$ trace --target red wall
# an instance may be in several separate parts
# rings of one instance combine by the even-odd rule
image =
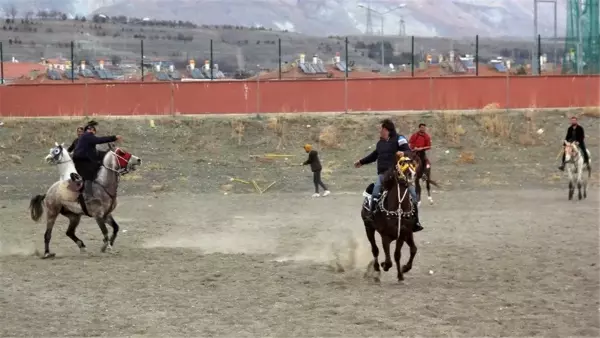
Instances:
[[[600,106],[600,76],[519,76],[515,77],[471,77],[347,79],[299,80],[187,82],[168,83],[152,82],[118,82],[94,83],[13,85],[0,87],[0,116],[40,116],[139,115],[257,113],[286,112],[330,112],[355,111],[442,110],[467,109],[478,109],[495,102],[502,108],[551,108]]]

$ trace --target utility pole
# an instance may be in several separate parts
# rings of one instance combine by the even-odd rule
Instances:
[[[384,48],[384,19],[385,15],[389,13],[398,9],[403,8],[407,5],[405,4],[401,4],[385,11],[384,12],[380,12],[371,8],[369,2],[369,5],[365,6],[366,5],[359,5],[357,6],[366,9],[368,13],[372,12],[380,16],[381,20],[381,29],[380,33],[381,39],[381,52],[380,50],[381,56],[381,65],[383,69],[385,67]]]
[[[554,10],[554,45],[555,63],[557,55],[556,43],[558,39],[557,30],[557,0],[533,0],[534,12],[534,42],[535,40],[537,45],[538,41],[538,3],[552,3]],[[532,54],[532,69],[534,75],[538,75],[542,71],[539,68],[541,55],[536,51],[540,51],[539,45]]]

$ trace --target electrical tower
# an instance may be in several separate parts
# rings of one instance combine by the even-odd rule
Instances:
[[[401,19],[399,21],[399,36],[404,37],[406,36],[406,29],[405,22],[403,17],[401,17]]]
[[[592,74],[600,74],[600,31],[599,22],[600,13],[599,8],[600,0],[569,0],[567,7],[568,12],[567,19],[567,35],[565,43],[565,53],[562,71],[563,73]]]
[[[368,0],[366,6],[367,6],[366,15],[367,15],[366,20],[366,27],[365,34],[368,35],[373,35],[372,13],[371,6],[371,2],[372,1]]]

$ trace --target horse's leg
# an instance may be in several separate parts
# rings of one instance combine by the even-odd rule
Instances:
[[[378,261],[379,250],[376,243],[375,232],[376,234],[375,228],[371,225],[365,224],[365,228],[368,239],[371,245],[371,247],[373,258],[372,262],[368,265],[372,265],[376,275],[373,279],[377,282],[381,281],[380,280],[381,271],[380,269],[380,265]]]
[[[417,177],[415,180],[415,187],[417,198],[417,205],[420,206],[421,202],[421,186],[420,181],[422,177],[421,175],[421,177]]]
[[[112,249],[109,238],[108,233],[107,226],[106,228],[105,220],[102,218],[97,218],[95,219],[102,233],[104,238],[103,241],[104,243],[101,249],[101,252],[105,252],[108,248],[108,250]]]
[[[572,181],[569,181],[569,190],[568,199],[571,200],[572,200],[574,193],[574,185]]]
[[[107,223],[113,228],[113,232],[110,238],[110,245],[113,246],[119,231],[119,226],[112,216],[113,215],[108,215],[106,219]]]
[[[75,233],[76,229],[80,222],[81,216],[73,213],[65,214],[65,215],[69,220],[69,224],[68,228],[66,232],[66,235],[76,243],[79,248],[81,253],[85,253],[86,251],[86,247],[83,241],[76,236]]]
[[[46,230],[44,236],[45,251],[43,257],[44,259],[49,258],[55,257],[55,253],[50,253],[50,242],[52,235],[52,231],[56,220],[58,216],[58,212],[55,211],[47,207],[46,224]]]
[[[382,244],[385,256],[385,260],[383,264],[382,263],[383,270],[387,272],[393,265],[391,258],[390,251],[390,245],[393,239],[386,235],[382,235]]]
[[[429,167],[427,170],[426,176],[427,174],[426,182],[426,186],[428,197],[430,204],[433,204],[433,200],[431,194],[431,186],[430,182],[431,172]]]
[[[394,255],[394,259],[396,264],[397,270],[397,277],[399,282],[404,280],[403,273],[400,263],[401,255],[401,250],[405,240],[406,232],[407,231],[401,231],[400,235],[396,241],[396,245]]]
[[[579,180],[577,183],[578,195],[578,199],[581,200],[583,196],[582,195],[582,184]]]
[[[407,263],[407,264],[402,267],[402,271],[405,273],[409,272],[412,268],[413,261],[415,256],[416,256],[417,250],[417,246],[415,245],[413,233],[409,232],[406,236],[406,243],[409,245],[410,249],[410,257]]]

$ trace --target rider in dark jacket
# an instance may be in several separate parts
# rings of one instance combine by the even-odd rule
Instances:
[[[585,137],[584,128],[578,124],[577,117],[573,116],[571,119],[571,125],[568,129],[565,137],[565,141],[570,142],[577,142],[580,150],[581,150],[584,161],[584,163],[590,167],[589,159],[589,155],[585,143]],[[561,165],[559,166],[559,170],[564,170],[565,164],[565,153],[563,152]]]
[[[113,136],[99,137],[95,136],[97,123],[92,121],[84,128],[84,132],[79,138],[73,154],[73,160],[78,173],[85,182],[85,193],[92,198],[93,194],[92,183],[96,178],[99,167],[100,168],[102,159],[98,155],[96,148],[96,145],[112,142],[122,139],[121,136]]]
[[[72,153],[76,147],[80,136],[84,133],[84,127],[78,127],[77,130],[77,137],[68,148],[67,151],[70,153]]]
[[[370,210],[372,214],[380,196],[383,174],[397,163],[396,158],[397,152],[401,150],[407,157],[410,153],[410,148],[407,139],[403,136],[397,134],[394,124],[391,120],[386,119],[381,123],[380,134],[380,139],[376,145],[376,148],[373,152],[362,159],[355,162],[355,167],[360,167],[363,165],[372,163],[377,161],[377,172],[378,176],[373,189]],[[416,232],[422,230],[418,217],[415,203],[415,212],[417,219],[417,223],[413,231]]]

